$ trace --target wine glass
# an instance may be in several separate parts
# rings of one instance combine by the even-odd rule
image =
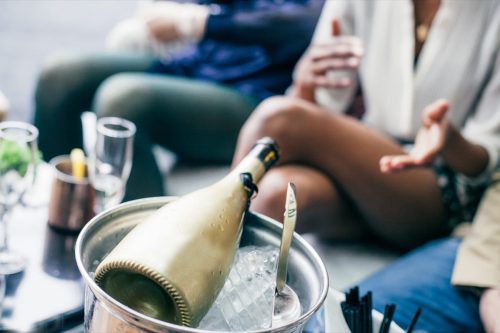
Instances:
[[[136,130],[135,126],[131,121],[116,117],[104,117],[97,120],[96,130],[97,134],[94,150],[90,153],[89,166],[89,174],[90,180],[95,190],[95,212],[99,213],[120,203],[124,197],[126,184],[131,171],[133,148],[133,141]]]
[[[21,200],[24,194],[34,181],[37,156],[37,144],[38,132],[37,128],[30,124],[24,122],[10,121],[0,123],[0,274],[13,274],[22,271],[25,265],[25,259],[19,254],[8,249],[8,237],[7,222],[13,209]]]

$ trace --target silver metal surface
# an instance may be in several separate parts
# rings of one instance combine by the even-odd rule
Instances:
[[[289,251],[295,229],[297,213],[296,191],[294,183],[288,183],[286,199],[283,226],[283,230],[281,238],[280,250],[278,260],[278,265],[275,296],[274,301],[273,317],[272,326],[275,327],[291,322],[300,316],[301,310],[300,300],[295,292],[291,288],[286,285],[287,275],[287,268]]]
[[[297,295],[289,286],[285,285],[285,286],[280,292],[276,292],[274,303],[273,315],[272,322],[272,326],[275,327],[283,325],[293,321],[299,317],[301,313],[301,305]]]
[[[76,257],[78,266],[86,285],[85,308],[85,329],[89,332],[121,332],[125,333],[148,332],[186,332],[201,333],[206,331],[172,324],[149,318],[122,305],[114,300],[96,285],[93,279],[93,273],[98,264],[125,235],[136,225],[157,209],[175,198],[169,197],[158,197],[138,200],[122,204],[111,210],[101,213],[86,225],[79,235],[76,246]],[[328,289],[328,278],[325,266],[316,252],[298,235],[294,234],[290,251],[288,268],[289,274],[288,285],[295,290],[302,306],[302,314],[294,321],[286,325],[251,332],[301,332],[308,319],[316,312],[325,300]],[[282,230],[281,224],[265,216],[250,212],[246,214],[243,234],[240,246],[252,245],[263,246],[269,244],[278,247]]]
[[[285,288],[286,280],[288,257],[290,247],[296,223],[297,211],[296,192],[294,183],[288,183],[284,216],[282,237],[281,238],[280,250],[278,260],[278,265],[276,287],[278,294]]]

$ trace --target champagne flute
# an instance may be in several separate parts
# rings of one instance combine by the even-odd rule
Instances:
[[[120,203],[124,197],[126,184],[131,171],[133,148],[133,141],[136,130],[135,126],[131,121],[116,117],[104,117],[98,119],[96,128],[97,134],[94,150],[90,153],[89,170],[89,176],[96,193],[95,204],[95,212],[99,213]]]
[[[8,238],[7,223],[13,209],[21,200],[26,191],[34,182],[37,155],[37,144],[38,132],[37,128],[30,124],[24,122],[10,121],[0,123],[0,274],[13,274],[22,271],[25,265],[25,259],[19,254],[8,249]]]

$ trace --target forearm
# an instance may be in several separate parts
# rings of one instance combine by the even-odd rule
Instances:
[[[448,166],[453,170],[469,177],[474,177],[480,175],[487,167],[489,160],[489,156],[487,150],[483,147],[468,140],[453,126],[450,126],[447,140],[442,152],[442,155]]]

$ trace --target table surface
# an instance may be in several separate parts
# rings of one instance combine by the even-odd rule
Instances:
[[[28,257],[28,265],[25,272],[7,277],[7,291],[2,306],[2,317],[0,321],[0,331],[7,330],[21,332],[32,331],[73,333],[83,331],[83,284],[74,259],[74,250],[76,235],[63,233],[47,226],[47,208],[52,178],[50,167],[46,164],[42,164],[39,169],[37,180],[33,190],[28,194],[27,201],[30,207],[19,207],[15,209],[8,227],[10,247]],[[335,247],[319,242],[315,238],[305,237],[321,255],[329,271],[334,272],[335,278],[331,286],[341,289],[349,284],[340,282],[344,273],[350,282],[359,279],[358,267],[367,267],[374,272],[373,262],[381,261],[377,265],[385,265],[387,261],[392,261],[395,256],[381,259],[372,255],[357,258],[351,252],[360,252],[358,248]],[[2,297],[3,281],[0,276],[0,301]],[[358,274],[356,279],[349,275]]]
[[[75,261],[74,251],[77,235],[73,233],[66,233],[53,229],[47,225],[47,206],[52,178],[52,174],[49,166],[45,164],[39,166],[37,180],[32,190],[26,197],[26,205],[15,207],[8,225],[9,248],[22,254],[27,260],[27,266],[23,272],[7,276],[0,281],[5,285],[5,296],[2,303],[2,315],[0,323],[0,329],[21,332],[59,332],[76,327],[80,327],[83,319],[84,286]]]

